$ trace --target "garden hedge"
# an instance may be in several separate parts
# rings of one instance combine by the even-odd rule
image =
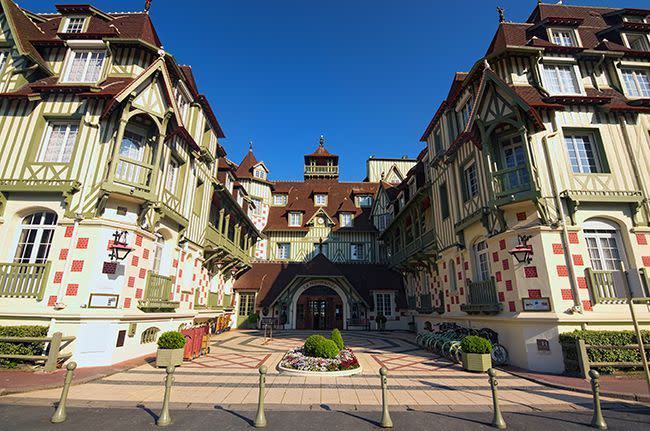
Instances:
[[[340,350],[335,342],[320,335],[311,335],[306,340],[303,348],[306,356],[334,359],[338,354]]]
[[[579,371],[578,357],[576,343],[578,339],[584,340],[586,345],[605,345],[618,346],[633,345],[638,343],[637,337],[635,332],[630,330],[625,331],[578,330],[571,332],[563,333],[559,335],[559,339],[562,349],[565,367],[566,371],[573,372]],[[621,349],[588,349],[589,362],[641,362],[641,356],[639,350]],[[650,331],[642,331],[642,337],[645,344],[650,344]],[[598,368],[601,371],[608,372],[612,372],[615,368],[609,367]]]
[[[0,342],[0,354],[35,355],[43,355],[46,342],[19,343]],[[44,326],[0,326],[0,336],[15,337],[46,337],[48,332],[48,327]],[[0,359],[0,367],[14,368],[19,364],[26,361],[11,359]]]
[[[487,354],[491,353],[492,347],[490,341],[485,338],[478,336],[474,336],[470,335],[463,338],[461,342],[461,350],[465,353],[483,354]]]

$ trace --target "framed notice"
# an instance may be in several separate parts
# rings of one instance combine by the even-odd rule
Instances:
[[[109,294],[90,294],[88,308],[98,308],[115,309],[118,305],[119,295]]]
[[[547,297],[542,298],[522,298],[523,307],[524,311],[534,311],[536,312],[551,311],[550,299]]]

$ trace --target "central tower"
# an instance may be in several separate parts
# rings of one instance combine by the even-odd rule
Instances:
[[[339,159],[338,155],[333,155],[326,150],[324,146],[324,137],[321,136],[318,148],[311,154],[305,155],[304,178],[305,180],[318,178],[325,179],[338,179],[339,175],[339,168],[338,163]]]

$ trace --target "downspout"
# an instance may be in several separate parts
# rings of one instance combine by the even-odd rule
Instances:
[[[604,62],[605,58],[605,54],[601,54],[600,60],[594,65],[594,68],[592,74],[594,87],[599,91],[602,91],[598,82],[596,75],[597,70],[602,70],[602,66]],[[603,72],[604,74],[604,69]]]
[[[569,234],[565,221],[566,217],[562,201],[559,194],[557,182],[550,153],[548,146],[548,139],[556,137],[559,133],[555,119],[551,118],[551,123],[554,131],[546,135],[542,138],[544,153],[546,158],[551,186],[554,199],[559,215],[558,223],[562,230],[562,242],[564,259],[569,272],[569,282],[572,292],[574,306],[568,311],[571,313],[582,313],[582,306],[579,297],[579,289],[576,280],[576,273],[572,258],[570,249]]]

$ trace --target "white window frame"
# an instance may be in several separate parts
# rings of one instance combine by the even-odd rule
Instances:
[[[288,226],[291,227],[300,227],[302,224],[302,213],[300,212],[292,211],[288,213]]]
[[[176,103],[179,110],[179,115],[186,127],[189,123],[189,114],[191,102],[192,98],[184,83],[181,81],[179,81],[176,90]]]
[[[477,165],[475,161],[471,161],[463,166],[463,186],[465,189],[464,193],[464,197],[466,202],[470,201],[474,198],[479,195],[480,191],[479,177],[478,173],[478,169]],[[470,173],[471,169],[474,171],[474,180],[473,182]]]
[[[351,260],[356,261],[367,261],[366,244],[364,243],[350,243],[350,250]]]
[[[48,121],[44,135],[41,143],[37,161],[40,163],[54,163],[67,164],[71,161],[79,134],[79,124],[77,123],[65,121]],[[50,141],[52,137],[55,127],[61,127],[66,126],[63,142],[54,159],[48,159],[52,156],[52,152],[49,149]],[[68,155],[67,161],[65,158],[66,152]]]
[[[556,45],[567,47],[581,47],[581,42],[578,33],[573,28],[567,27],[552,27],[547,29],[547,32],[550,42]],[[556,32],[560,33],[565,33],[569,34],[571,44],[557,43],[556,40]]]
[[[225,186],[228,191],[232,194],[233,193],[234,181],[234,180],[231,174],[229,173],[226,174],[225,182]]]
[[[489,281],[492,275],[490,266],[490,262],[489,249],[486,240],[481,240],[475,243],[473,250],[475,262],[475,275],[477,279],[476,281]]]
[[[626,65],[620,68],[618,72],[621,83],[622,88],[626,97],[631,99],[646,98],[650,98],[650,89],[646,90],[648,94],[644,94],[640,91],[642,90],[636,72],[642,72],[647,76],[650,82],[650,67],[646,67],[647,62],[644,66],[636,66]],[[629,89],[625,77],[624,72],[626,71],[635,72],[635,74],[633,78],[635,86],[635,92],[638,94],[632,94]]]
[[[252,197],[251,199],[252,203],[251,208],[251,214],[256,216],[260,216],[262,214],[263,200],[260,198],[256,197]]]
[[[283,242],[281,243],[277,243],[276,246],[276,258],[279,260],[289,260],[291,256],[291,243],[287,242]]]
[[[548,91],[550,95],[585,95],[585,92],[579,67],[575,60],[567,58],[549,58],[542,61],[539,66],[539,70],[544,89]],[[568,91],[559,74],[557,68],[561,67],[565,67],[570,68],[577,87],[577,91]],[[559,91],[554,91],[550,89],[548,80],[546,76],[546,69],[555,68],[554,72],[559,86],[560,87]]]
[[[64,25],[62,29],[63,33],[73,34],[77,34],[85,32],[86,23],[88,18],[84,16],[70,16],[66,17]],[[75,21],[81,20],[80,27],[78,22],[72,23]],[[71,30],[71,27],[75,27]]]
[[[389,292],[375,292],[375,311],[376,315],[382,314],[385,318],[391,318],[393,315],[394,301],[393,297],[393,293]]]
[[[357,196],[357,206],[361,208],[371,208],[373,204],[373,199],[372,195],[361,195]],[[368,203],[364,205],[363,200],[368,198],[369,202]]]
[[[340,214],[340,226],[343,227],[353,227],[354,223],[354,217],[353,213],[347,212]]]
[[[318,193],[314,195],[314,205],[319,207],[328,205],[328,195],[324,193]]]
[[[640,39],[644,41],[645,49],[636,51],[643,51],[645,52],[650,51],[650,37],[648,34],[635,32],[622,32],[621,35],[626,47],[630,49],[634,50],[631,44],[629,37],[630,36],[640,37]]]
[[[266,171],[261,167],[257,167],[253,169],[254,177],[259,179],[266,180]]]
[[[106,55],[106,50],[102,49],[69,49],[68,55],[64,72],[62,75],[61,82],[66,83],[80,83],[93,84],[99,82],[102,78],[107,56]],[[101,54],[102,56],[101,64],[99,67],[99,72],[96,80],[89,80],[87,75],[89,71],[90,59],[93,54]],[[75,80],[70,79],[70,74],[77,55],[86,55],[85,62],[81,75],[81,79]]]
[[[181,164],[176,158],[172,156],[167,167],[167,172],[165,180],[165,188],[172,193],[176,193]]]
[[[288,195],[284,193],[275,193],[277,194],[273,194],[273,205],[276,206],[286,206],[288,202]]]
[[[14,254],[13,263],[43,263],[47,262],[53,239],[54,234],[58,221],[58,215],[51,211],[38,211],[25,216],[21,221],[20,227],[14,249]],[[37,214],[41,215],[38,223],[33,223],[33,217]],[[21,248],[21,244],[32,244],[29,251],[24,248]],[[53,219],[53,223],[46,223],[47,214]],[[42,249],[43,254],[39,259],[38,254]],[[32,221],[25,221],[32,216]],[[29,234],[33,232],[33,236]],[[19,250],[22,251],[19,255]]]
[[[593,131],[571,130],[563,131],[564,145],[570,167],[573,174],[604,174],[606,165],[605,165],[601,155],[601,144],[597,133]],[[588,164],[585,166],[582,158],[577,155],[580,153],[579,147],[577,145],[577,137],[587,137],[593,154],[593,159],[595,166],[595,170],[592,171]],[[573,151],[576,156],[576,162],[577,164],[574,168],[571,158],[569,147],[569,140],[570,138]]]

